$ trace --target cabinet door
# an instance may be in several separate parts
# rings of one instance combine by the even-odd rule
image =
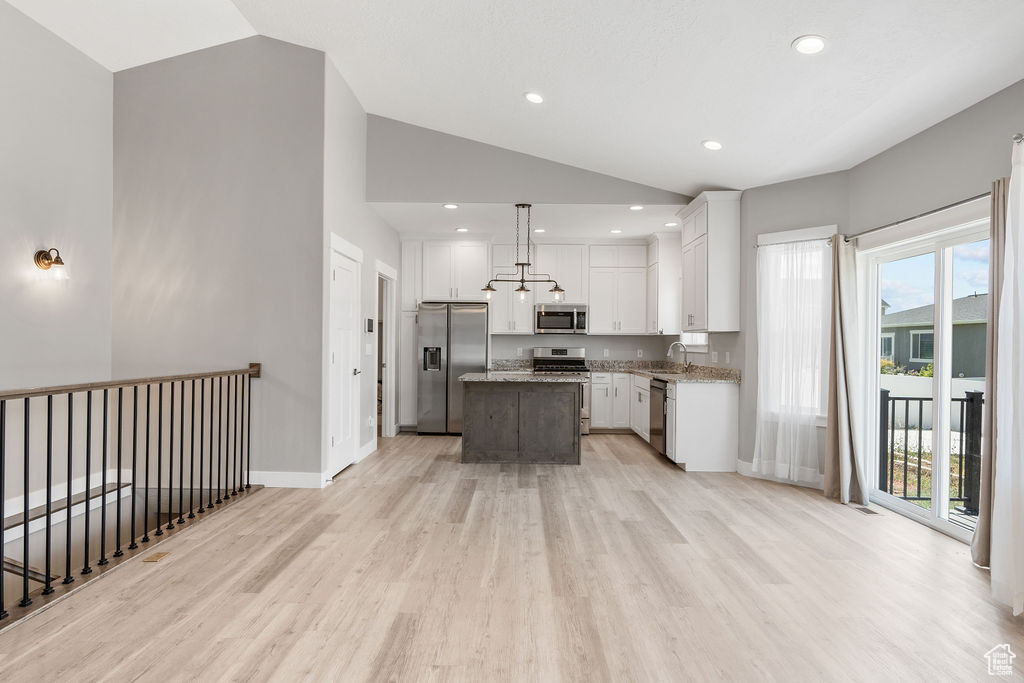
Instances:
[[[694,225],[694,232],[693,237],[696,238],[706,235],[708,231],[708,205],[705,205],[693,214]]]
[[[611,334],[616,332],[617,328],[616,305],[618,297],[617,292],[617,268],[590,268],[590,298],[588,310],[588,332],[592,334]]]
[[[630,375],[623,373],[617,373],[613,375],[612,386],[612,426],[615,428],[629,428],[631,421],[631,411],[630,398],[631,394]]]
[[[695,298],[696,276],[695,247],[692,243],[683,247],[681,269],[682,305],[682,313],[681,328],[686,331],[694,329]]]
[[[591,402],[590,406],[591,426],[601,428],[612,428],[612,422],[613,401],[612,394],[613,388],[611,383],[603,384],[592,384],[591,389]]]
[[[617,287],[615,293],[618,325],[617,332],[624,334],[642,334],[647,330],[646,297],[647,268],[618,268]]]
[[[676,422],[675,399],[671,398],[666,398],[665,407],[665,440],[666,456],[675,463],[676,441]]]
[[[638,392],[639,432],[640,436],[646,441],[650,442],[650,395],[648,391],[641,390]]]
[[[647,272],[647,304],[646,302],[648,324],[647,331],[650,334],[659,334],[659,281],[658,283],[659,272],[658,263],[649,266]]]
[[[544,263],[545,272],[549,272],[565,291],[562,300],[567,303],[584,303],[588,302],[587,247],[580,245],[561,245],[554,248],[554,265],[549,265],[550,261],[546,260],[542,261],[538,255],[538,263]]]
[[[401,309],[405,311],[416,310],[422,297],[422,253],[423,243],[419,241],[408,241],[402,243],[401,296]]]
[[[565,284],[560,283],[562,279],[558,262],[558,247],[554,245],[536,245],[533,272],[538,273],[544,273],[559,281],[560,286],[566,290]],[[534,289],[534,297],[535,303],[554,303],[554,295],[549,291],[552,285],[537,285]]]
[[[510,306],[511,298],[508,285],[496,285],[497,292],[493,293],[488,305],[489,325],[491,334],[508,334],[512,333],[512,322]]]
[[[398,382],[399,413],[398,420],[401,426],[415,426],[418,420],[417,409],[417,382],[418,376],[417,331],[416,312],[409,311],[401,313],[399,337]]]
[[[423,249],[423,290],[422,295],[424,299],[447,299],[454,298],[454,286],[452,282],[452,276],[454,264],[452,244],[443,242],[424,242]]]
[[[630,427],[637,435],[642,434],[642,425],[641,421],[642,408],[641,404],[643,392],[639,389],[635,388],[631,388],[630,395]]]
[[[484,294],[481,290],[491,277],[489,273],[488,245],[481,243],[476,244],[456,244],[453,249],[453,286],[455,290],[454,297],[461,300],[484,300]]]
[[[708,282],[707,275],[707,235],[694,242],[694,276],[693,329],[698,330],[707,330],[707,286]]]
[[[589,263],[590,267],[618,267],[618,247],[614,246],[600,246],[596,245],[589,248],[590,252]]]
[[[648,264],[647,261],[647,245],[624,245],[616,248],[617,254],[617,266],[625,268],[646,268]]]
[[[514,291],[514,287],[510,285],[505,285],[509,290],[509,308],[510,314],[509,319],[512,333],[522,335],[534,333],[533,324],[533,320],[534,304],[535,300],[534,296],[536,292],[532,291],[528,293],[521,299],[519,294]]]

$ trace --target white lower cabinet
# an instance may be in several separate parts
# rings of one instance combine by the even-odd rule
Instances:
[[[627,373],[591,373],[591,427],[607,429],[628,429],[631,425],[631,407],[630,403],[631,385],[630,380],[631,376]]]
[[[668,383],[666,390],[666,448],[668,457],[688,471],[709,472],[735,472],[738,453],[738,423],[739,385],[734,383]]]
[[[630,426],[633,431],[646,441],[650,442],[650,379],[633,375],[631,379],[630,404]]]

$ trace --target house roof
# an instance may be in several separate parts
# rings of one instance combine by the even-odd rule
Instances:
[[[976,294],[952,300],[952,312],[954,324],[970,322],[984,322],[987,318],[987,305],[988,293]],[[926,326],[932,325],[934,321],[934,304],[890,313],[882,316],[881,321],[882,328],[890,327],[919,325]]]

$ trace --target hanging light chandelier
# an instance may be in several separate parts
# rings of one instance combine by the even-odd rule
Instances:
[[[488,300],[497,289],[493,285],[497,283],[518,283],[518,287],[514,291],[518,293],[521,301],[525,301],[526,296],[531,290],[527,287],[527,283],[550,283],[554,286],[549,290],[554,296],[554,301],[560,301],[564,291],[549,274],[533,272],[530,254],[532,244],[531,213],[532,204],[521,203],[516,205],[515,266],[518,272],[512,273],[497,273],[482,289]],[[525,255],[521,255],[520,222],[521,213],[525,209],[526,215],[526,232]]]

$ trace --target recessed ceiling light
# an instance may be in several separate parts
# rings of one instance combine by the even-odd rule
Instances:
[[[544,233],[546,230],[543,228],[535,228],[534,231],[536,233]]]
[[[644,206],[640,205],[633,205],[628,208],[632,211],[640,211],[644,209]]]
[[[461,228],[456,228],[456,232],[464,233],[469,231],[469,229],[464,227],[459,227]]]
[[[451,203],[447,203],[443,205],[443,208],[448,209],[457,209],[459,205],[457,204]]]
[[[527,92],[523,95],[527,101],[534,104],[540,104],[544,102],[543,96],[538,93],[534,92]]]
[[[709,150],[716,151],[721,150],[723,146],[720,142],[713,140],[705,140],[701,143],[704,148]]]
[[[666,227],[676,227],[679,225],[678,222],[668,222],[663,225]]]
[[[809,55],[820,53],[825,47],[825,40],[822,36],[816,35],[806,35],[796,38],[792,43],[793,49],[802,54]]]
[[[620,229],[612,229],[609,231],[613,234],[618,234],[622,233],[622,230]]]

